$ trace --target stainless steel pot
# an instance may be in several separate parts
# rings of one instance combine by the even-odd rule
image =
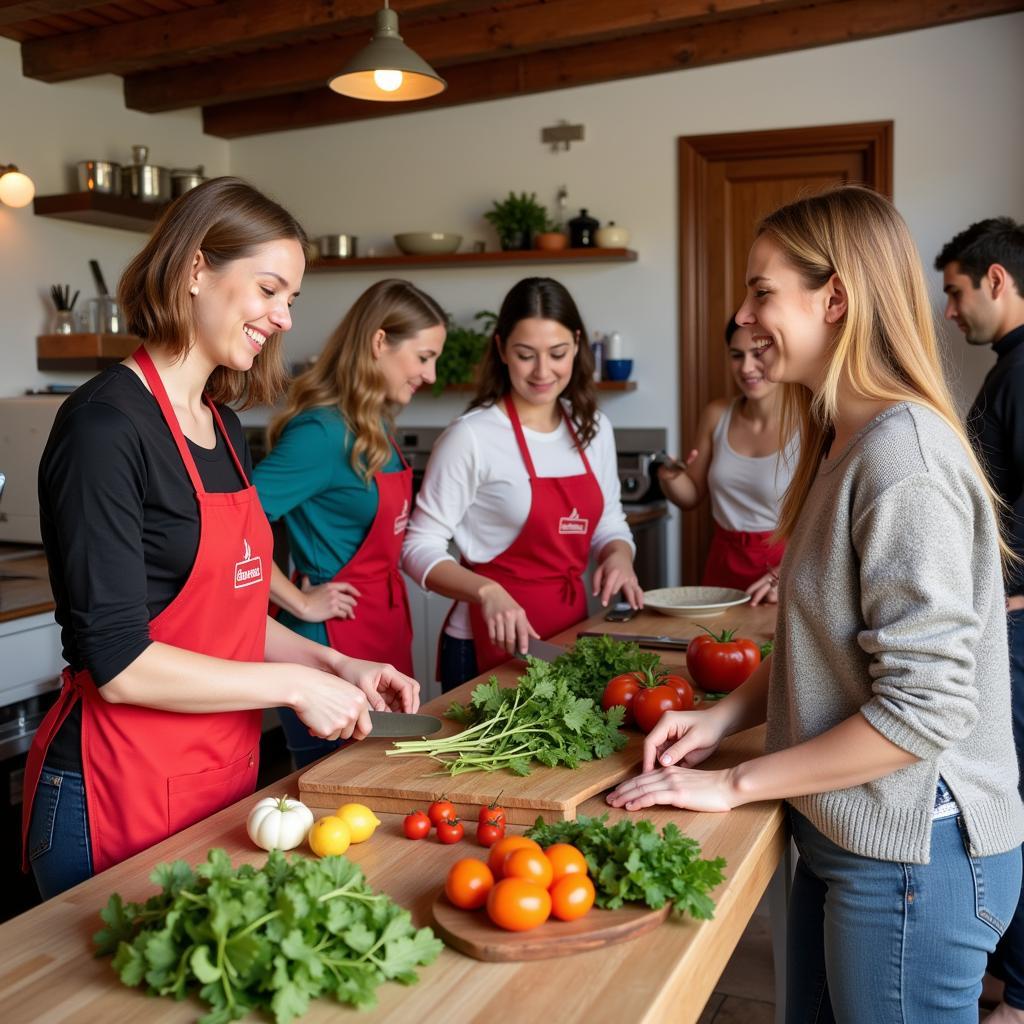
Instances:
[[[318,247],[321,258],[353,258],[357,256],[358,237],[347,234],[331,234],[318,237]]]
[[[99,193],[120,195],[122,191],[122,168],[120,164],[108,161],[83,160],[77,163],[77,171],[78,187],[80,191],[90,191]]]
[[[124,167],[124,192],[129,196],[145,202],[168,202],[171,197],[171,175],[167,168],[147,163],[149,150],[148,146],[136,145],[132,146],[133,164]]]
[[[204,174],[204,167],[200,164],[198,167],[189,169],[172,169],[171,174],[172,193],[174,197],[178,197],[201,184],[207,180]]]

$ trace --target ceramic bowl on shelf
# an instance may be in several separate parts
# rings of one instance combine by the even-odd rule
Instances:
[[[633,366],[633,359],[606,359],[604,363],[604,374],[606,379],[612,381],[625,381],[629,379]]]
[[[458,234],[445,232],[408,232],[394,235],[394,240],[398,248],[404,253],[410,255],[432,255],[447,254],[456,252],[462,240],[462,236]]]

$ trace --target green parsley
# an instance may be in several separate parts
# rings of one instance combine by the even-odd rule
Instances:
[[[641,902],[652,908],[660,908],[670,901],[676,914],[687,913],[696,918],[713,918],[714,904],[708,893],[723,881],[724,859],[702,860],[698,841],[684,835],[675,824],[670,823],[660,832],[651,820],[623,819],[608,827],[606,815],[596,819],[581,815],[574,821],[545,822],[541,816],[526,834],[545,848],[555,843],[567,843],[577,848],[585,856],[596,891],[596,906],[615,910],[627,902]]]
[[[580,697],[589,697],[599,705],[607,683],[617,675],[632,671],[657,670],[660,665],[660,657],[654,652],[641,650],[636,643],[618,641],[607,635],[596,637],[580,637],[572,647],[552,662],[552,666],[565,681],[573,693]]]
[[[184,860],[158,866],[149,878],[163,890],[142,903],[126,903],[115,893],[100,915],[107,926],[93,937],[100,954],[115,953],[113,965],[124,984],[134,987],[144,983],[148,994],[171,995],[180,1000],[194,992],[211,1008],[199,1024],[225,1024],[257,1009],[269,1012],[278,1024],[286,1024],[307,1011],[311,999],[325,994],[361,1009],[376,1005],[376,987],[387,979],[410,985],[417,980],[416,967],[433,962],[443,947],[430,928],[415,929],[407,912],[367,885],[361,871],[345,857],[331,856],[316,861],[272,851],[261,869],[246,864],[235,870],[224,850],[214,849],[194,871]]]

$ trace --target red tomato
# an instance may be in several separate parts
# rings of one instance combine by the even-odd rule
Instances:
[[[715,692],[732,691],[741,685],[761,663],[760,647],[750,639],[734,638],[736,630],[724,630],[719,635],[705,629],[705,633],[689,641],[687,652],[687,667],[695,684],[703,690]]]
[[[588,876],[584,874],[566,875],[553,886],[550,891],[552,903],[552,915],[560,920],[567,921],[574,920],[586,914],[594,904],[596,894],[594,885]]]
[[[487,913],[493,923],[504,929],[514,931],[525,931],[543,924],[551,914],[551,897],[547,890],[532,882],[517,878],[509,878],[497,882],[487,897]]]
[[[435,828],[443,821],[457,818],[456,810],[453,804],[443,795],[440,799],[433,802],[428,809],[427,813],[431,822]]]
[[[641,684],[635,673],[624,673],[611,679],[606,686],[601,701],[602,708],[607,711],[613,706],[621,706],[625,708],[624,725],[632,725],[634,721],[633,704],[636,695],[641,688]]]
[[[482,861],[472,858],[465,858],[456,862],[450,869],[446,879],[445,892],[450,902],[461,909],[474,910],[485,905],[488,895],[494,884],[494,878],[488,866]]]
[[[436,827],[438,839],[442,844],[450,845],[461,841],[464,835],[464,827],[458,818],[442,820]]]
[[[419,809],[408,814],[403,821],[403,832],[407,839],[414,840],[419,840],[425,838],[429,833],[431,826],[430,820],[426,814]]]
[[[660,681],[663,685],[668,686],[675,690],[679,696],[681,702],[681,706],[680,710],[692,710],[694,706],[694,695],[693,688],[690,682],[680,675],[672,674],[667,674]]]
[[[492,819],[486,822],[482,822],[478,824],[476,832],[477,843],[485,847],[490,847],[505,836],[505,831],[504,824]]]
[[[676,690],[669,686],[659,686],[641,689],[634,700],[634,714],[637,726],[646,733],[652,730],[664,712],[681,710],[682,702]]]
[[[507,823],[507,817],[505,809],[498,804],[501,795],[499,792],[499,796],[491,803],[481,807],[478,814],[478,821],[481,825],[493,821],[497,822],[504,828]]]

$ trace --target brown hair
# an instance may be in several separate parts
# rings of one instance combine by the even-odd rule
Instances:
[[[119,281],[118,296],[128,330],[145,341],[161,347],[176,356],[184,356],[192,346],[194,334],[193,308],[189,295],[189,279],[195,253],[200,250],[214,272],[233,261],[250,256],[260,246],[279,240],[295,240],[308,252],[309,244],[304,230],[288,212],[243,181],[232,177],[217,177],[197,186],[173,202],[164,213],[145,246],[128,265]],[[282,358],[280,332],[269,336],[252,368],[246,373],[218,366],[207,381],[206,392],[212,401],[237,404],[242,408],[275,402],[282,392],[287,380]]]
[[[594,380],[594,358],[580,313],[568,290],[554,279],[535,277],[521,280],[506,294],[493,330],[491,342],[479,366],[476,395],[469,405],[469,409],[496,404],[511,391],[511,383],[508,369],[501,357],[501,349],[520,320],[532,318],[555,320],[569,330],[577,342],[577,349],[569,382],[561,395],[569,401],[571,417],[582,447],[587,447],[597,432],[597,404]]]
[[[268,429],[268,442],[271,447],[278,441],[288,422],[301,412],[314,407],[337,407],[353,437],[351,461],[354,470],[368,483],[392,455],[388,431],[393,430],[395,409],[387,400],[385,379],[373,354],[372,341],[378,330],[384,330],[386,344],[395,349],[419,331],[447,323],[445,313],[436,301],[407,281],[399,279],[386,279],[375,284],[360,295],[331,336],[313,366],[295,379],[289,389],[284,410],[273,419]]]

